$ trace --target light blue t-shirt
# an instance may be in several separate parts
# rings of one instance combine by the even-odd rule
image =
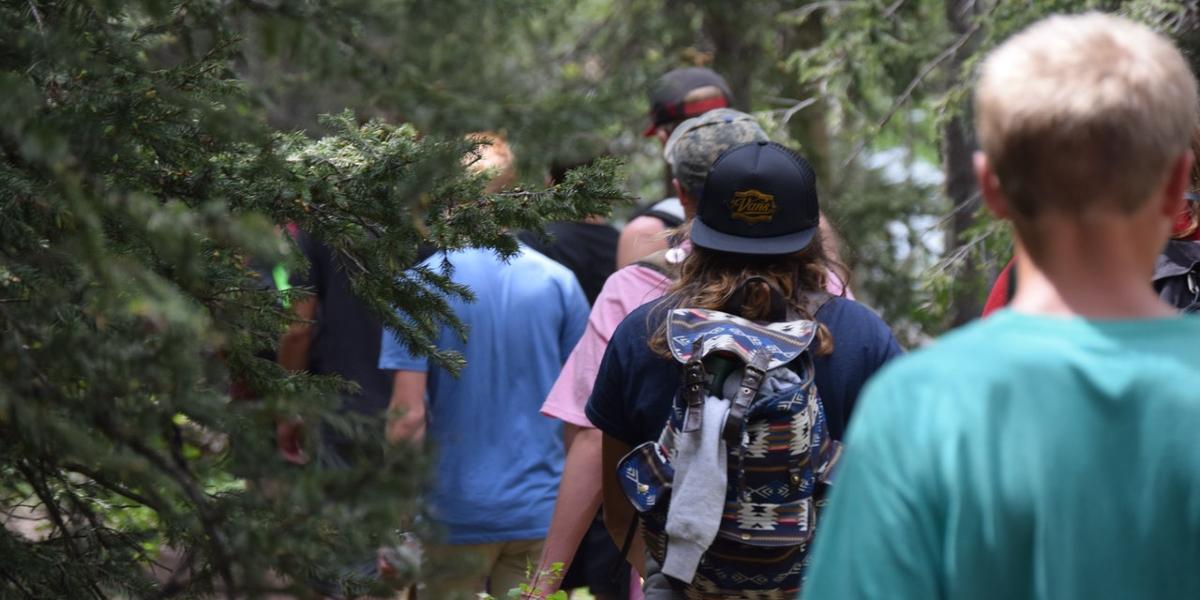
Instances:
[[[452,301],[454,312],[469,329],[465,345],[452,330],[444,329],[437,342],[439,348],[458,351],[467,363],[457,378],[413,355],[390,333],[385,331],[379,362],[380,369],[428,371],[428,433],[439,455],[429,502],[437,522],[446,528],[448,544],[469,544],[544,538],[547,532],[563,465],[564,453],[560,421],[539,415],[539,409],[569,354],[585,329],[589,306],[579,285],[567,268],[522,245],[519,253],[506,263],[489,250],[469,249],[445,255],[453,266],[453,281],[468,286],[477,298],[474,302]],[[439,265],[443,255],[432,256],[426,264]]]
[[[815,557],[803,590],[804,599],[1011,599],[1200,598],[1200,317],[1115,321],[1044,317],[1002,311],[889,365],[869,383],[850,427],[830,502],[816,529]]]

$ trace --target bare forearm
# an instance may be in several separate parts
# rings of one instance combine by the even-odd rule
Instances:
[[[278,356],[278,364],[291,371],[302,371],[308,368],[308,358],[312,334],[311,322],[316,312],[316,300],[310,297],[298,301],[293,305],[293,309],[296,314],[297,321],[290,324],[288,329],[280,341]]]
[[[308,369],[308,358],[311,341],[311,327],[310,322],[315,315],[316,299],[308,298],[296,302],[293,307],[298,320],[290,324],[288,330],[281,339],[277,359],[278,363],[289,371],[298,372]],[[289,462],[302,465],[308,461],[303,442],[304,432],[304,424],[300,419],[286,415],[279,415],[276,425],[276,443],[282,457]]]
[[[392,398],[389,404],[387,429],[386,434],[389,442],[395,443],[405,440],[418,441],[424,438],[426,424],[425,393],[427,373],[414,371],[397,371],[395,375]]]
[[[601,503],[600,471],[601,467],[601,434],[598,430],[568,426],[568,436],[570,440],[557,500],[538,568],[537,574],[548,573],[554,563],[562,563],[562,573],[567,570]],[[538,588],[547,594],[557,591],[560,578],[538,577]]]
[[[281,341],[278,356],[278,363],[289,371],[302,371],[308,368],[308,356],[311,340],[310,331],[308,325],[293,325],[298,329],[303,327],[302,331],[289,331]]]
[[[617,472],[617,465],[620,459],[631,450],[629,446],[609,436],[603,436],[602,441],[602,464],[601,471],[603,514],[603,520],[606,528],[618,548],[622,548],[632,528],[637,526],[634,509],[620,488]],[[640,535],[635,533],[626,558],[640,574],[644,575],[644,546]]]

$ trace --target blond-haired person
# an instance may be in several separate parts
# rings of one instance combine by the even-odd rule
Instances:
[[[1196,82],[1176,47],[1148,29],[1117,17],[1090,14],[1043,20],[1004,43],[985,60],[976,94],[977,129],[982,149],[975,162],[984,201],[1015,228],[1019,285],[1011,306],[891,365],[869,385],[847,437],[847,450],[818,538],[804,597],[818,599],[1200,598],[1200,417],[1200,320],[1180,317],[1146,283],[1182,204],[1193,159],[1188,140],[1196,120]]]

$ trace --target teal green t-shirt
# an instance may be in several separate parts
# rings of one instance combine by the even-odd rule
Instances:
[[[1116,322],[1043,317],[1005,311],[944,337],[931,347],[894,361],[869,383],[851,424],[829,507],[821,516],[803,595],[804,599],[993,599],[1200,598],[1200,316]]]

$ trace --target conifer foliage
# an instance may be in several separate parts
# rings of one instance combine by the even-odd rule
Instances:
[[[358,63],[365,30],[386,2],[25,0],[0,3],[0,510],[0,596],[38,598],[172,597],[210,594],[252,596],[321,579],[351,588],[364,583],[342,574],[344,565],[370,557],[421,510],[415,500],[422,487],[421,451],[382,447],[380,423],[335,413],[339,381],[285,372],[265,356],[291,320],[286,304],[305,290],[278,291],[261,273],[277,266],[305,268],[283,229],[289,222],[325,241],[346,264],[357,292],[412,348],[436,355],[430,338],[444,322],[454,324],[445,298],[466,294],[439,268],[411,270],[421,242],[445,248],[480,246],[511,253],[517,246],[505,232],[554,219],[608,212],[608,202],[625,194],[613,184],[617,164],[606,160],[574,172],[555,188],[483,195],[483,178],[462,168],[471,143],[379,121],[361,122],[348,112],[327,118],[328,138],[272,130],[263,123],[261,103],[238,76],[250,37],[261,54],[289,40],[321,63],[317,72],[353,77],[371,71]],[[351,438],[350,467],[287,467],[276,456],[272,434],[275,418],[299,414]],[[457,357],[437,354],[434,359],[454,367]]]

